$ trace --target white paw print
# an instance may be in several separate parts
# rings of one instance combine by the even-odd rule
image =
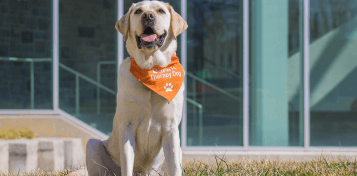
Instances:
[[[164,88],[166,91],[167,92],[172,92],[173,85],[170,83],[166,83],[166,87],[165,85]]]

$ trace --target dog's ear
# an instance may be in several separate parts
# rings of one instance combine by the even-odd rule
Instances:
[[[129,11],[123,16],[121,18],[116,24],[115,27],[124,37],[124,41],[126,41],[128,37],[128,32],[130,28],[130,15],[132,11],[134,6],[135,6],[134,2],[129,9]]]
[[[169,3],[165,3],[171,15],[171,26],[173,34],[175,38],[176,39],[178,35],[179,35],[186,30],[188,26],[186,21],[177,13],[176,13],[172,7]]]

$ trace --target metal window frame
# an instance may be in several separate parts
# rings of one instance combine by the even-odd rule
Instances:
[[[310,93],[309,86],[310,88],[309,65],[309,51],[310,37],[310,33],[309,18],[310,12],[309,8],[310,0],[301,0],[300,4],[300,8],[303,8],[303,31],[304,29],[303,36],[303,44],[304,50],[303,48],[304,60],[303,64],[304,70],[304,76],[303,74],[304,80],[304,92],[304,142],[304,146],[306,150],[310,150],[315,149],[310,147],[310,107],[309,103],[310,99]]]
[[[249,0],[243,0],[243,148],[248,151],[249,145]]]
[[[118,49],[117,47],[118,55],[117,53],[118,59],[118,63],[117,70],[119,70],[119,67],[122,62],[124,59],[124,44],[123,37],[118,31],[117,33],[117,43],[118,41],[117,45]],[[124,15],[124,0],[118,0],[117,2],[118,18],[117,20],[119,21],[122,16]]]
[[[304,151],[327,152],[348,152],[357,151],[357,147],[310,147],[310,128],[309,85],[310,81],[309,72],[309,33],[309,0],[300,0],[300,8],[303,8],[303,60],[303,76],[304,80],[303,84],[304,100],[304,146],[300,147],[281,147],[249,146],[249,0],[243,0],[243,83],[243,138],[243,146],[190,146],[188,147],[186,142],[187,138],[186,129],[187,129],[186,104],[184,105],[181,126],[181,147],[184,152],[193,152],[210,153],[213,151]],[[29,114],[59,114],[63,116],[82,127],[106,139],[108,136],[60,109],[59,106],[59,25],[59,0],[53,0],[53,110],[48,110],[34,109],[36,110],[18,109],[0,110],[0,114],[12,115]],[[185,70],[187,67],[187,33],[186,31],[181,34],[181,50],[182,64]],[[117,49],[118,53],[117,57],[118,63],[118,69],[123,60],[124,54],[124,45],[123,36],[118,33],[117,40]],[[118,20],[124,15],[124,0],[117,0]],[[181,0],[181,15],[186,21],[187,17],[187,0]],[[185,92],[185,99],[186,97],[186,90]]]
[[[357,147],[310,147],[310,125],[309,86],[310,79],[309,74],[309,46],[310,40],[309,36],[310,32],[309,21],[309,10],[310,0],[300,0],[300,9],[302,9],[303,29],[303,78],[304,78],[303,87],[304,96],[303,100],[304,108],[303,106],[304,116],[304,146],[270,146],[249,146],[249,23],[249,0],[243,0],[243,103],[243,146],[224,146],[220,147],[214,146],[186,146],[186,113],[185,115],[182,121],[181,134],[182,151],[200,151],[208,154],[214,151],[309,151],[324,152],[322,151],[338,152],[357,151]],[[182,36],[182,58],[187,59],[186,52],[186,34]],[[181,1],[182,16],[186,17],[186,0]],[[186,112],[186,105],[184,111]]]
[[[187,126],[187,99],[186,101],[187,95],[187,88],[185,88],[184,93],[184,103],[182,116],[181,125],[181,146],[182,150],[187,150],[187,130],[186,132]],[[184,70],[187,70],[187,30],[185,30],[181,35],[181,59],[182,65]],[[181,15],[184,20],[187,21],[187,4],[186,0],[181,0]],[[186,86],[187,84],[187,76],[185,74],[184,82]]]
[[[53,61],[52,59],[53,65],[53,110],[58,112],[59,108],[59,62],[59,0],[53,0],[53,16],[52,14],[53,20],[53,32],[52,30],[53,38]]]

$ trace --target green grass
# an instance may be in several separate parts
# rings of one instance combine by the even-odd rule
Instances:
[[[233,162],[228,162],[216,156],[216,161],[210,163],[203,161],[194,161],[183,163],[183,175],[192,176],[190,175],[199,176],[203,175],[205,176],[212,175],[216,176],[237,175],[260,175],[264,176],[277,175],[289,176],[296,175],[310,176],[315,175],[334,175],[338,176],[345,175],[357,175],[357,160],[348,160],[339,158],[331,159],[326,158],[322,156],[316,159],[308,161],[290,161],[268,160],[240,160]],[[71,169],[66,169],[60,172],[49,174],[39,170],[29,173],[24,176],[33,176],[37,175],[41,176],[54,175],[59,175],[63,176],[80,168],[69,168]],[[14,176],[18,174],[9,174],[9,176]]]

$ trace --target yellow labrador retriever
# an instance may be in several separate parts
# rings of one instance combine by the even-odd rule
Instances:
[[[184,99],[184,83],[180,84],[182,86],[174,87],[170,84],[170,89],[178,89],[178,92],[170,102],[165,98],[149,88],[137,79],[130,70],[132,62],[130,58],[126,58],[120,66],[119,71],[118,82],[117,105],[112,134],[106,141],[89,141],[87,144],[87,168],[89,175],[94,175],[113,174],[127,176],[134,174],[149,175],[159,175],[166,174],[178,176],[182,174],[182,154],[180,146],[179,131],[178,127],[181,121]],[[144,1],[132,5],[127,13],[117,22],[115,27],[125,38],[127,51],[141,69],[150,70],[155,66],[166,67],[176,53],[177,47],[176,37],[180,34],[187,28],[187,24],[183,18],[167,3],[156,1]]]

